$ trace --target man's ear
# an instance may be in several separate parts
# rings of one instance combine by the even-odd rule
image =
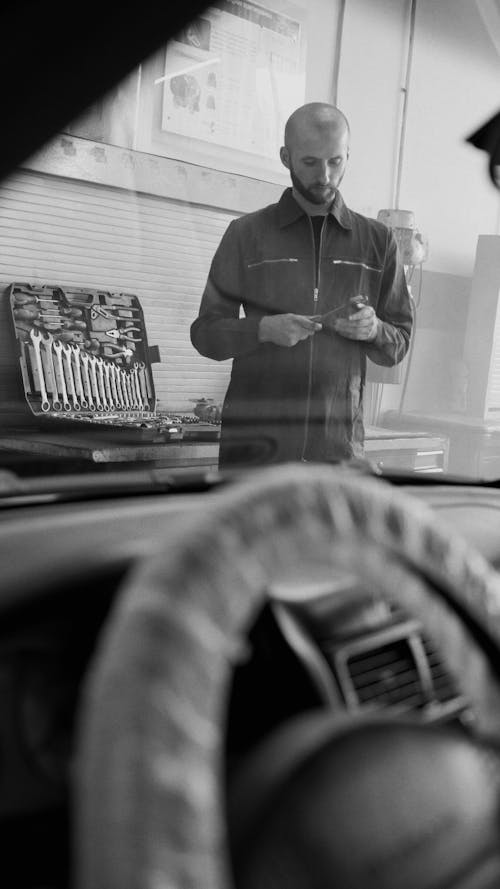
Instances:
[[[280,159],[284,166],[288,169],[290,169],[290,161],[289,152],[285,145],[280,148]]]

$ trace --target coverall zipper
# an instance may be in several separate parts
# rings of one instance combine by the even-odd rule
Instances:
[[[325,216],[321,227],[319,248],[317,262],[316,261],[316,249],[313,225],[310,217],[308,217],[312,240],[314,268],[313,307],[313,315],[317,314],[317,305],[319,297],[321,260],[323,236],[326,218]],[[310,344],[308,374],[308,380],[306,406],[304,422],[304,436],[301,460],[305,461],[305,455],[307,447],[309,426],[312,380],[313,367],[314,339],[314,333],[309,339]]]

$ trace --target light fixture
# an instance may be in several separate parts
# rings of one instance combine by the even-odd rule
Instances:
[[[428,257],[428,247],[427,240],[415,226],[413,211],[394,209],[383,209],[378,212],[377,218],[393,231],[396,240],[399,248],[402,261],[407,268],[422,264]]]

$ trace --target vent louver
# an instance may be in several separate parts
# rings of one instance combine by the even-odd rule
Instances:
[[[403,619],[384,630],[357,638],[341,644],[323,646],[324,653],[335,674],[340,689],[349,709],[390,709],[401,713],[417,712],[426,720],[442,720],[456,717],[458,713],[468,712],[468,703],[431,641],[423,636],[421,625],[416,621]]]
[[[432,642],[425,637],[421,637],[424,650],[430,672],[435,701],[442,703],[446,703],[460,696],[459,690],[454,680],[443,663]]]
[[[393,707],[415,709],[423,707],[427,701],[413,653],[407,639],[400,639],[378,648],[348,658],[347,666],[355,694],[360,705],[369,703],[383,707]]]

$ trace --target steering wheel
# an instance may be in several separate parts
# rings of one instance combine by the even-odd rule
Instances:
[[[479,734],[498,733],[500,726],[500,579],[462,539],[440,525],[426,506],[380,480],[357,475],[348,469],[292,464],[259,471],[209,497],[201,514],[189,511],[173,534],[169,527],[163,550],[132,570],[105,626],[82,693],[75,763],[75,887],[84,889],[230,889],[234,884],[228,849],[224,779],[224,737],[229,686],[234,667],[245,655],[246,635],[274,582],[285,577],[318,575],[345,569],[420,620],[474,706]],[[456,838],[463,849],[464,821],[474,834],[463,804],[476,788],[472,810],[494,839],[492,855],[498,857],[496,815],[498,800],[495,757],[479,742],[448,729],[345,716],[339,721],[323,710],[315,723],[297,728],[289,749],[297,749],[297,737],[307,737],[306,750],[331,752],[333,788],[338,780],[339,799],[347,800],[351,780],[354,800],[363,808],[373,775],[385,757],[384,774],[390,775],[391,758],[400,777],[397,792],[404,795],[407,789],[401,775],[407,762],[412,776],[408,806],[426,805],[423,784],[431,791],[451,749],[456,767],[445,775],[461,785],[451,800],[460,800],[463,817]],[[476,883],[448,881],[447,886],[487,887],[474,871]],[[480,851],[478,844],[469,843],[466,866]],[[351,752],[356,750],[371,768],[358,768]],[[387,782],[379,799],[391,806]],[[392,886],[374,878],[370,886]],[[318,886],[312,881],[282,885]],[[283,884],[262,881],[260,887]],[[399,886],[413,885],[400,877]],[[420,834],[411,847],[419,849]]]

